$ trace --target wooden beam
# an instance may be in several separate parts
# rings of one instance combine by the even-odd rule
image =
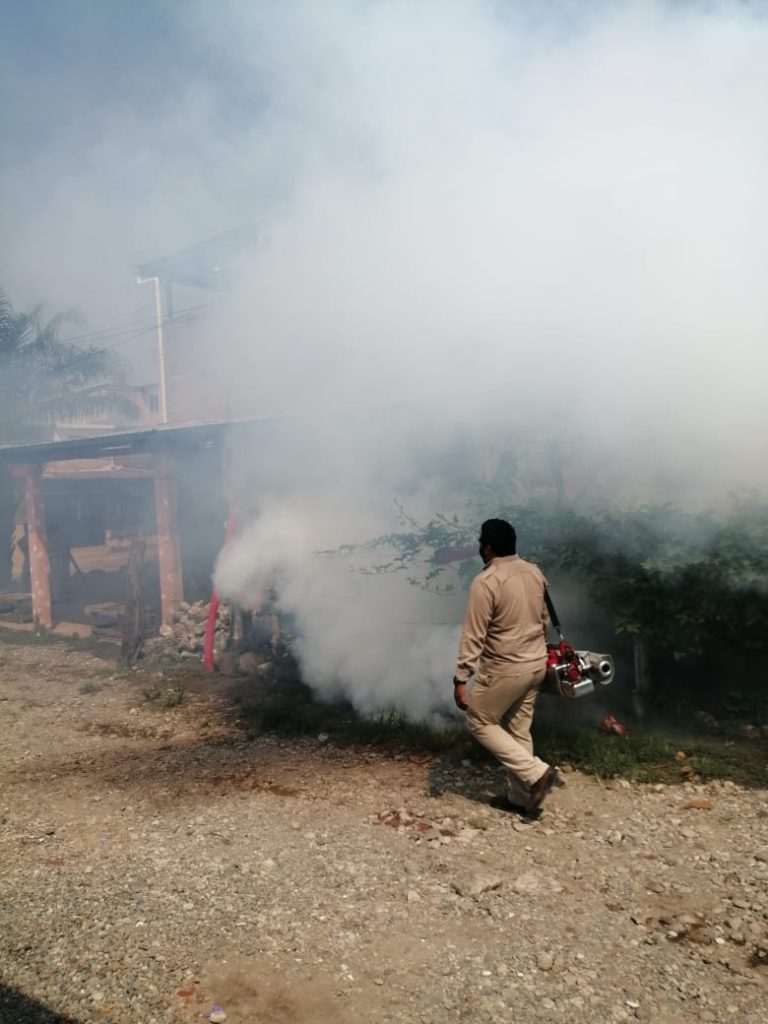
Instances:
[[[48,552],[46,522],[42,480],[43,466],[28,466],[24,469],[26,514],[28,530],[29,559],[33,617],[36,626],[51,629],[53,624],[50,579],[50,565]]]
[[[171,469],[166,460],[158,456],[155,462],[155,492],[156,524],[161,601],[161,621],[163,625],[172,625],[174,617],[183,598],[183,583],[178,528],[176,483]]]

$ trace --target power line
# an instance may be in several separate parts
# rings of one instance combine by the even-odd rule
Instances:
[[[109,328],[99,331],[58,339],[63,343],[73,343],[118,337],[138,329],[142,332],[156,329],[158,320],[154,320],[128,325],[123,328]],[[189,313],[205,309],[217,304],[215,301],[186,308],[171,315],[162,318],[161,322],[163,326]]]
[[[101,352],[110,352],[115,349],[156,331],[157,327],[157,319],[147,325],[110,345],[97,347]],[[186,308],[170,316],[164,317],[160,322],[163,327],[189,313],[208,308],[218,303],[211,302]],[[81,361],[91,358],[93,353],[89,351],[84,351],[67,360],[63,365],[66,369],[75,366]],[[122,330],[117,330],[112,333],[112,337],[118,337],[131,329],[127,328]],[[75,337],[68,339],[61,339],[62,342],[71,343],[77,340]]]
[[[150,322],[146,322],[122,328],[113,328],[63,339],[55,339],[61,344],[72,344],[86,340],[94,341],[102,338],[106,339],[117,338],[111,345],[97,346],[97,352],[110,352],[157,330],[158,322],[155,318]],[[185,308],[161,319],[160,324],[165,326],[184,317],[189,314],[206,309],[218,304],[215,300],[207,303]],[[67,370],[76,366],[81,362],[93,358],[94,352],[85,350],[65,360],[58,369]]]

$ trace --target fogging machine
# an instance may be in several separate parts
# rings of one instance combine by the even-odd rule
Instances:
[[[545,591],[545,600],[551,624],[558,637],[558,642],[547,642],[547,673],[540,691],[571,699],[579,699],[594,692],[595,684],[608,685],[614,678],[614,663],[611,655],[576,650],[565,640],[557,614],[548,591]]]

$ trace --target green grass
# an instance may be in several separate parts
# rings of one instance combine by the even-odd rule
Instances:
[[[328,740],[339,746],[375,746],[391,749],[438,753],[449,751],[467,743],[466,731],[459,726],[442,730],[436,729],[423,722],[410,721],[399,709],[392,708],[367,715],[358,713],[346,701],[327,704],[314,700],[310,690],[300,685],[291,688],[291,693],[266,694],[257,701],[245,699],[239,702],[239,716],[248,734],[253,736],[264,732],[287,736],[327,736]]]
[[[620,777],[642,782],[661,781],[668,765],[677,765],[679,776],[679,766],[674,758],[677,748],[674,742],[654,735],[620,737],[596,731],[574,730],[546,726],[533,729],[537,753],[548,762],[560,765],[569,765],[604,779]]]
[[[162,686],[158,684],[145,688],[142,692],[145,699],[150,702],[161,708],[170,708],[179,706],[184,703],[186,696],[186,685],[182,682],[177,682],[171,686]]]
[[[641,783],[682,783],[688,776],[683,773],[684,767],[701,780],[728,779],[747,786],[768,787],[767,745],[764,740],[735,742],[722,738],[673,734],[661,729],[634,730],[625,739],[593,730],[534,725],[534,741],[538,755],[553,764],[566,765],[602,779],[622,778]],[[294,737],[327,735],[329,741],[340,747],[369,746],[392,750],[440,754],[481,763],[493,762],[492,756],[475,742],[462,724],[448,721],[442,730],[426,723],[409,721],[397,708],[369,715],[358,714],[348,703],[324,704],[315,700],[307,688],[295,685],[289,692],[266,694],[257,701],[245,700],[239,703],[239,717],[250,736],[266,733]],[[682,760],[675,756],[681,751],[686,755]]]
[[[661,724],[651,727],[630,726],[630,735],[624,739],[592,729],[558,727],[538,722],[534,723],[534,740],[537,753],[551,763],[569,766],[602,779],[623,778],[639,782],[681,783],[686,777],[680,769],[689,768],[703,781],[724,778],[749,787],[768,787],[768,741],[743,737],[743,721],[719,721],[717,734],[702,728],[686,732]],[[396,708],[367,715],[357,713],[348,702],[323,703],[315,699],[309,687],[291,682],[262,690],[258,699],[247,698],[236,701],[238,717],[247,736],[267,733],[290,737],[327,735],[329,742],[341,747],[375,747],[395,751],[433,754],[480,763],[492,763],[492,757],[471,738],[463,724],[447,718],[443,728],[409,720]],[[113,665],[91,670],[89,674],[119,676],[115,647],[98,640],[44,636],[0,630],[0,665],[15,645],[63,644],[102,656]],[[147,684],[142,692],[145,699],[159,708],[178,707],[187,699],[187,681],[194,688],[199,677],[210,683],[211,677],[198,668],[176,666],[161,683],[139,671],[136,682]],[[80,686],[80,693],[96,693],[100,684],[85,682]],[[682,762],[675,757],[680,750],[686,755]]]
[[[674,783],[685,781],[688,768],[703,781],[726,779],[747,786],[768,787],[768,745],[764,740],[742,741],[738,744],[726,738],[701,736],[648,728],[641,730],[637,728],[625,738],[596,732],[534,727],[534,734],[537,753],[552,764],[566,764],[603,779],[624,778],[634,781]],[[678,759],[679,752],[686,756]]]
[[[354,716],[350,724],[350,737],[358,742],[370,745],[397,745],[410,749],[438,753],[457,750],[466,746],[466,731],[459,726],[439,730],[424,722],[408,720],[400,709],[391,709],[366,716]]]
[[[85,682],[80,685],[79,690],[79,694],[94,694],[99,692],[103,689],[103,685],[93,682]]]

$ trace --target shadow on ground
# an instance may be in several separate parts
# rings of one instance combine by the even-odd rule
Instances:
[[[38,1002],[15,989],[0,984],[0,1021],[17,1024],[79,1024],[78,1020],[65,1014],[60,1013]]]
[[[483,805],[489,805],[493,799],[503,793],[504,785],[500,770],[493,764],[486,762],[475,763],[457,762],[455,758],[447,756],[435,757],[430,763],[428,771],[428,788],[430,797],[438,797],[444,794],[453,794]]]
[[[385,772],[395,788],[399,780],[424,783],[424,761],[364,748],[341,748],[312,739],[265,736],[253,740],[220,737],[159,740],[139,726],[129,728],[120,723],[113,726],[98,724],[99,745],[89,750],[88,734],[94,731],[91,725],[78,748],[51,750],[45,756],[36,758],[33,765],[23,763],[5,772],[2,783],[9,795],[20,785],[29,793],[36,788],[45,804],[51,793],[51,778],[67,779],[67,794],[73,797],[84,786],[102,795],[122,793],[136,800],[135,793],[158,809],[170,803],[177,805],[206,796],[259,792],[280,797],[325,796],[340,782],[343,791],[352,777]]]

